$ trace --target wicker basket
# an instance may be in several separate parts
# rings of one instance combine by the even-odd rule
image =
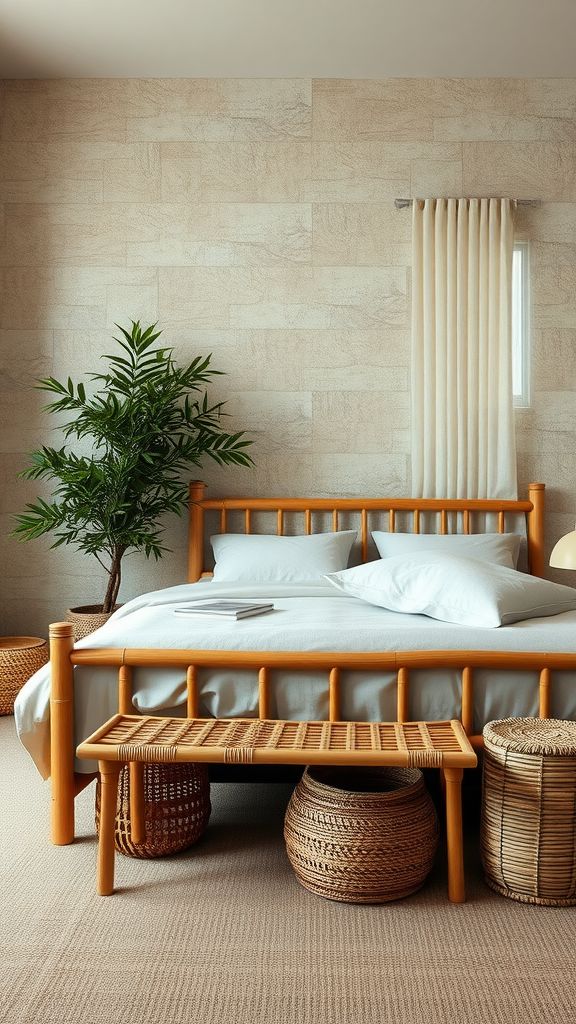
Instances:
[[[13,714],[15,698],[26,681],[40,668],[47,663],[49,656],[49,646],[46,640],[41,638],[19,636],[21,637],[0,637],[0,715],[6,715]]]
[[[315,894],[338,901],[358,903],[381,903],[408,896],[422,886],[433,864],[438,840],[438,820],[434,805],[425,787],[422,772],[414,768],[389,767],[355,768],[308,766],[292,795],[286,812],[284,831],[288,856],[299,882]]]
[[[481,834],[481,857],[487,884],[500,894],[522,902],[558,906],[576,904],[576,722],[533,718],[517,718],[491,722],[484,729],[484,756]]]
[[[77,641],[94,632],[106,623],[110,617],[121,605],[116,605],[112,611],[105,613],[101,611],[101,605],[88,605],[66,610],[66,620],[74,625],[74,639]]]
[[[115,832],[115,846],[119,852],[132,857],[151,858],[175,853],[191,846],[198,840],[207,827],[211,811],[208,769],[205,764],[185,763],[180,764],[153,763],[144,765],[144,789],[146,838],[142,843],[134,844],[131,837],[130,806],[130,777],[128,765],[120,771]],[[98,780],[96,794],[96,829],[99,834],[101,790]]]

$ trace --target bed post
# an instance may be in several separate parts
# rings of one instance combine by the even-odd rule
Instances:
[[[191,481],[189,485],[189,553],[188,582],[195,582],[200,579],[204,566],[204,510],[200,504],[204,496],[205,484],[201,481]]]
[[[532,510],[528,513],[528,535],[527,539],[528,547],[528,566],[531,574],[540,577],[544,577],[545,568],[544,549],[544,519],[545,485],[541,483],[531,483],[528,487],[528,496],[533,506]]]
[[[50,711],[51,761],[51,838],[54,845],[66,845],[73,842],[75,829],[74,818],[75,784],[74,769],[75,748],[74,739],[73,667],[70,660],[70,654],[74,645],[72,624],[67,622],[53,623],[49,626],[51,683]]]

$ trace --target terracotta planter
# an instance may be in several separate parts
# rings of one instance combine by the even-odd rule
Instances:
[[[76,641],[81,639],[89,635],[101,627],[121,605],[116,605],[112,611],[105,613],[101,611],[101,605],[87,605],[66,610],[66,621],[73,623],[74,627],[74,637]]]

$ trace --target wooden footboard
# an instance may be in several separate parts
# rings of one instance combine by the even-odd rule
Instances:
[[[92,777],[74,774],[75,743],[73,729],[73,669],[75,665],[113,666],[118,669],[118,708],[121,715],[133,714],[132,697],[132,669],[139,667],[176,667],[186,670],[187,686],[187,717],[199,718],[197,677],[200,667],[231,667],[254,670],[258,677],[259,695],[258,718],[269,720],[271,703],[271,673],[277,669],[297,671],[322,671],[327,674],[329,691],[329,721],[341,721],[340,680],[344,671],[391,672],[396,676],[396,717],[398,722],[410,722],[410,678],[412,672],[420,669],[457,670],[461,672],[461,702],[453,716],[461,721],[472,745],[478,748],[482,746],[482,736],[473,734],[474,674],[476,669],[495,669],[499,671],[531,671],[539,674],[539,717],[550,717],[552,693],[552,672],[560,670],[576,671],[576,654],[463,651],[413,651],[389,653],[199,651],[155,649],[94,649],[74,650],[72,646],[72,626],[67,623],[56,623],[50,628],[53,697],[51,702],[52,812],[52,842],[59,846],[74,841],[74,796]]]

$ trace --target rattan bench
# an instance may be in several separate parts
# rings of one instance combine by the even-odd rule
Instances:
[[[115,821],[119,772],[124,764],[130,763],[134,771],[134,801],[131,809],[133,834],[144,832],[143,807],[137,783],[139,767],[144,763],[175,762],[195,762],[311,765],[316,764],[433,767],[443,770],[445,784],[448,867],[448,896],[451,902],[463,902],[465,898],[462,827],[461,785],[464,768],[477,766],[477,757],[459,721],[395,723],[317,722],[258,719],[178,719],[133,715],[116,715],[77,748],[78,757],[98,760],[101,777],[101,810],[98,861],[98,893],[109,896],[114,891]]]

